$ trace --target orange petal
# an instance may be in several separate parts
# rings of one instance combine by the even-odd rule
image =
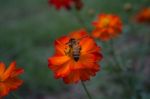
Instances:
[[[90,76],[95,76],[96,75],[96,71],[97,73],[100,69],[100,66],[97,64],[93,65],[93,68],[89,69],[84,69],[80,70],[80,79],[83,81],[90,80]]]
[[[93,21],[95,22],[92,22],[92,25],[96,27],[98,26],[98,22],[97,21]]]
[[[55,47],[56,53],[55,51],[56,54],[65,55],[65,51],[64,53],[66,46],[66,45],[57,40],[55,42]]]
[[[54,65],[61,65],[68,61],[69,61],[70,57],[69,57],[65,55],[66,56],[60,56],[56,55],[54,56],[49,58],[48,61],[49,62],[49,66]]]
[[[8,94],[9,90],[9,88],[4,85],[6,84],[0,83],[0,98],[1,99],[1,97],[6,96]]]
[[[108,30],[109,35],[113,36],[113,35],[117,34],[117,31],[116,33],[115,28],[111,27],[109,27]]]
[[[85,29],[81,29],[77,31],[75,31],[70,33],[69,37],[71,38],[80,39],[85,36],[87,35],[87,33]]]
[[[82,53],[87,53],[87,51],[92,49],[95,45],[95,43],[92,38],[88,37],[89,38],[82,39],[80,42],[80,44],[82,48],[80,49],[82,49],[81,52]]]
[[[66,36],[64,36],[62,37],[57,39],[57,41],[58,41],[63,44],[66,44],[69,40],[70,38]]]
[[[97,74],[95,73],[99,71],[99,67],[96,63],[95,65],[95,68],[91,69],[87,69],[81,70],[81,74],[80,77],[82,81],[90,80],[90,76],[95,76]]]
[[[99,64],[95,63],[95,64],[91,70],[93,71],[91,72],[96,72],[100,71],[101,67]],[[94,76],[94,75],[93,74],[93,76]]]
[[[100,33],[99,29],[95,29],[92,33],[92,35],[94,38],[98,38],[100,34]]]
[[[110,26],[115,26],[119,24],[120,26],[121,23],[120,18],[118,16],[114,16],[114,17],[115,18],[111,19]]]
[[[69,38],[66,36],[60,38],[54,41],[56,42],[53,44],[55,44],[55,48],[56,52],[55,51],[56,54],[65,55],[64,51],[65,51],[66,45],[69,41]]]
[[[104,31],[106,32],[101,33],[101,35],[99,36],[101,40],[106,41],[110,40],[111,38],[111,37],[108,32],[108,30]]]
[[[5,83],[5,87],[6,86],[11,90],[16,90],[21,84],[22,86],[23,81],[15,77],[16,78],[11,78],[7,79],[4,83]]]
[[[0,77],[1,79],[1,75],[4,73],[5,69],[5,64],[2,62],[0,62]]]
[[[3,81],[6,80],[10,75],[11,77],[11,73],[15,70],[16,64],[15,60],[14,62],[12,62],[8,68],[6,70],[3,75],[1,80]]]
[[[90,75],[89,70],[85,70],[87,69],[83,70],[82,70],[80,74],[80,77],[82,81],[90,80]]]
[[[92,38],[88,37],[84,38],[84,39],[80,41],[81,49],[81,54],[85,54],[92,53],[94,51],[99,51],[100,49],[96,44]]]
[[[21,68],[17,69],[11,74],[11,77],[15,77],[23,73],[25,71]]]
[[[74,71],[72,71],[68,76],[63,78],[63,79],[66,84],[70,84],[77,83],[79,80],[80,82],[80,71],[78,70]]]
[[[79,61],[77,62],[73,61],[73,64],[75,65],[71,66],[71,70],[76,70],[85,68],[81,62]]]
[[[93,68],[93,65],[95,65],[95,63],[101,59],[102,59],[102,55],[98,53],[96,54],[86,54],[81,56],[80,61],[82,64],[83,66],[84,64],[84,68]]]
[[[72,63],[70,60],[70,62],[66,62],[66,63],[60,66],[55,66],[55,72],[54,70],[55,74],[55,78],[65,77],[65,76],[69,75],[70,71],[70,67],[74,65]]]

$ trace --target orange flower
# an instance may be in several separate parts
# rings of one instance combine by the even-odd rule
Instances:
[[[93,26],[95,26],[95,28],[93,32],[92,31],[93,37],[98,38],[99,38],[104,41],[110,40],[111,39],[115,37],[121,33],[122,31],[122,24],[121,20],[118,16],[109,14],[108,15],[106,14],[101,14],[98,16],[98,20],[94,22],[93,21]]]
[[[146,22],[146,23],[150,23],[150,7],[146,7],[148,8],[144,8],[140,10],[137,14],[135,18],[137,22],[141,23]]]
[[[17,77],[17,76],[23,73],[25,71],[23,69],[19,68],[20,69],[16,68],[16,62],[12,62],[8,68],[6,70],[5,64],[1,62],[0,63],[0,97],[6,96],[10,91],[15,90],[24,82]]]
[[[55,41],[55,52],[54,56],[50,57],[48,60],[49,64],[49,68],[54,72],[55,76],[55,78],[62,78],[66,84],[76,83],[81,80],[84,81],[89,80],[90,78],[90,76],[95,76],[96,72],[99,71],[100,67],[99,68],[98,61],[100,61],[102,59],[102,55],[99,53],[100,49],[101,48],[97,46],[93,39],[89,36],[88,36],[86,31],[84,30],[77,30],[79,31],[72,32],[69,36],[65,36],[60,38]]]

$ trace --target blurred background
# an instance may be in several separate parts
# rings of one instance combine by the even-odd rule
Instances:
[[[0,61],[6,62],[7,67],[11,61],[16,60],[18,67],[22,67],[25,69],[25,73],[21,77],[24,81],[24,83],[15,93],[19,95],[19,99],[87,99],[86,95],[80,83],[72,85],[65,85],[62,80],[58,80],[53,77],[53,73],[48,68],[48,57],[52,56],[54,51],[54,47],[53,43],[55,39],[70,32],[83,27],[79,22],[76,17],[74,11],[70,10],[63,9],[59,11],[52,6],[48,6],[48,0],[0,0]],[[105,43],[97,41],[98,44],[101,45],[104,58],[101,63],[101,71],[94,77],[86,83],[88,88],[93,96],[94,99],[150,99],[150,24],[138,24],[133,21],[133,16],[137,13],[139,9],[145,6],[150,6],[150,0],[83,0],[84,5],[82,10],[79,13],[80,17],[84,22],[85,25],[90,29],[92,29],[91,22],[96,19],[97,14],[102,13],[111,13],[119,15],[123,21],[124,27],[123,32],[115,41],[115,49],[117,53],[117,56],[123,68],[122,70],[117,70],[114,65],[115,65],[112,57],[111,56],[111,48],[108,43]],[[14,99],[11,94],[4,98],[6,99]]]

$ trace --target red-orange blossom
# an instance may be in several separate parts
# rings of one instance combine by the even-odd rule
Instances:
[[[24,72],[25,71],[21,68],[16,68],[16,62],[12,62],[8,68],[6,70],[6,67],[4,63],[2,62],[0,62],[0,97],[6,96],[10,91],[18,89],[18,87],[24,82],[17,77],[18,76]]]
[[[119,35],[122,31],[122,22],[119,16],[111,14],[101,14],[97,17],[99,18],[94,22],[93,21],[93,25],[95,28],[92,33],[93,35],[93,37],[98,38],[104,41],[107,41]]]
[[[98,63],[102,58],[102,56],[100,53],[100,49],[91,37],[87,35],[87,32],[83,29],[81,30],[75,31],[71,33],[70,34],[69,36],[65,36],[60,38],[55,41],[55,54],[51,57],[48,60],[49,64],[49,68],[54,72],[55,78],[62,78],[66,84],[76,83],[81,80],[81,81],[85,81],[90,79],[90,76],[95,76],[96,72],[100,71],[100,67]],[[68,52],[70,53],[65,53],[70,49],[71,49],[69,45],[68,46],[68,42],[71,40],[79,41],[78,42],[78,47],[80,47],[80,49],[78,49],[79,58],[77,61],[75,58],[74,53],[73,55],[75,49],[72,49],[73,50]]]

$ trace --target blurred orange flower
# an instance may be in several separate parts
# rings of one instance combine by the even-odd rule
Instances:
[[[150,7],[146,7],[148,8],[144,8],[140,10],[137,14],[135,19],[136,19],[137,22],[141,23],[145,22],[146,23],[150,23]]]
[[[94,22],[93,21],[93,25],[95,28],[92,33],[93,37],[98,38],[99,38],[104,41],[107,41],[119,35],[122,31],[122,24],[121,20],[118,16],[110,14],[101,14],[98,16],[98,20]]]
[[[49,0],[49,2],[48,0],[49,4],[51,4],[55,6],[57,10],[58,8],[58,10],[61,9],[63,7],[67,8],[65,9],[70,9],[71,5],[71,3],[74,1],[70,0]]]
[[[0,62],[0,97],[6,96],[10,91],[15,90],[24,82],[17,77],[17,76],[23,73],[25,71],[21,68],[16,68],[16,62],[12,62],[8,68],[6,70],[6,67],[4,63],[2,62]]]
[[[80,80],[85,81],[90,79],[90,76],[95,76],[96,72],[100,70],[100,68],[98,62],[99,61],[102,59],[102,55],[99,53],[100,49],[94,41],[90,36],[88,36],[86,31],[82,29],[82,30],[75,31],[71,33],[70,34],[69,36],[65,36],[60,38],[55,41],[55,52],[54,56],[53,56],[48,59],[49,64],[49,68],[54,72],[55,76],[55,78],[62,78],[66,84],[76,83],[80,81]]]

